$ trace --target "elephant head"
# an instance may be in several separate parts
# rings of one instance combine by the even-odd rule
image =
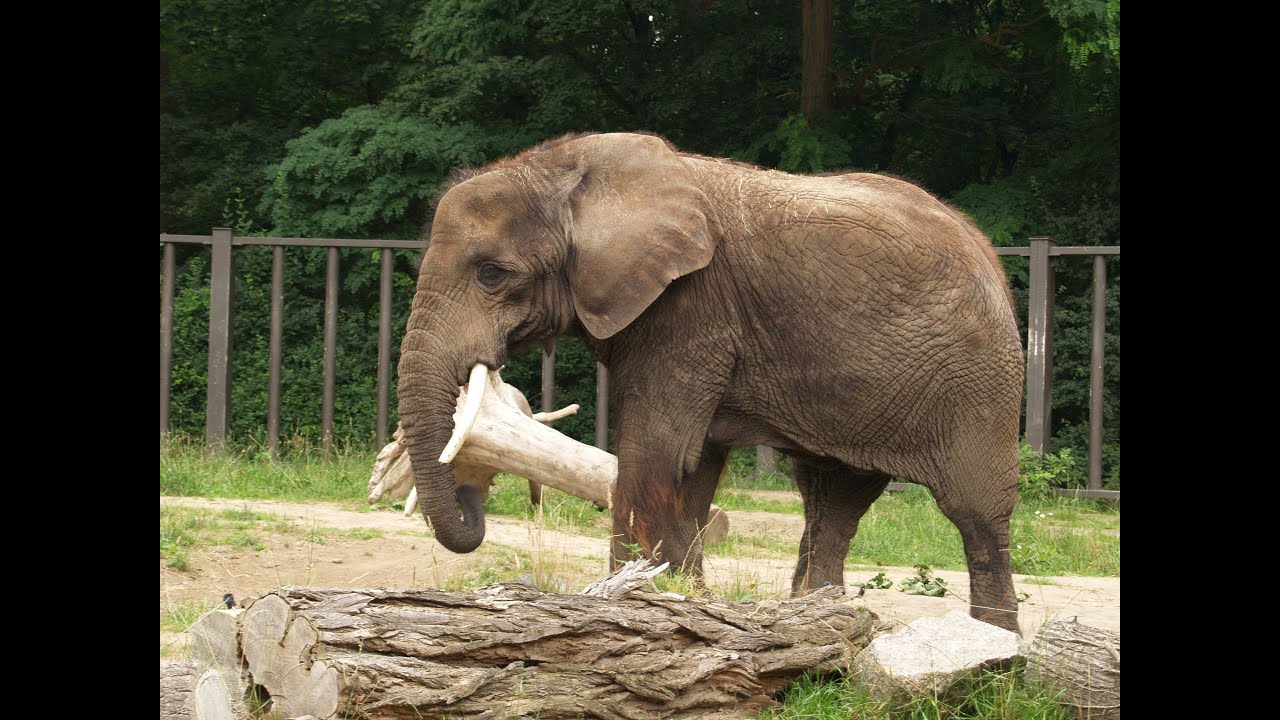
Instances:
[[[472,552],[485,537],[483,495],[473,484],[459,483],[444,454],[450,442],[459,384],[485,384],[485,371],[498,369],[510,355],[569,333],[583,333],[604,341],[636,319],[674,279],[707,266],[716,250],[710,205],[681,157],[658,137],[630,134],[571,137],[551,142],[468,175],[448,189],[439,200],[417,284],[399,366],[399,407],[418,494],[426,517],[441,544],[453,552]]]

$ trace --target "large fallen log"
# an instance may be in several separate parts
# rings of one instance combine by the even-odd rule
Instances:
[[[572,439],[547,425],[577,410],[577,405],[552,413],[532,413],[526,400],[519,390],[503,382],[497,372],[489,374],[478,402],[468,402],[470,388],[461,388],[455,415],[455,438],[440,460],[454,464],[456,484],[471,484],[486,498],[495,475],[502,470],[527,479],[532,483],[550,486],[572,495],[592,501],[600,508],[609,508],[617,475],[617,458],[610,453]],[[413,486],[411,461],[402,442],[402,430],[398,428],[389,444],[378,454],[369,483],[368,501],[373,504],[385,494],[395,498],[407,497],[405,515],[412,514],[417,493]],[[704,545],[722,541],[728,534],[728,517],[721,508],[712,504],[702,538]]]
[[[624,599],[547,593],[520,583],[502,583],[464,594],[433,590],[331,589],[285,586],[254,601],[236,620],[242,665],[254,683],[271,695],[272,710],[284,717],[451,718],[502,718],[506,717],[639,719],[753,717],[760,708],[774,703],[770,696],[807,671],[842,668],[872,639],[875,616],[843,595],[843,588],[829,587],[798,599],[744,603],[690,598],[670,593],[633,592]]]

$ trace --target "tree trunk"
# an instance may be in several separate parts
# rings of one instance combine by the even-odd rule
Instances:
[[[758,478],[767,476],[778,472],[778,454],[776,450],[770,447],[761,445],[756,447],[756,461],[755,476]]]
[[[802,79],[801,110],[807,117],[830,109],[833,88],[832,77],[833,0],[802,0]]]
[[[1073,620],[1048,623],[1037,632],[1027,658],[1027,674],[1066,692],[1060,703],[1081,710],[1081,716],[1101,720],[1120,720],[1120,637],[1118,633],[1082,625]]]
[[[872,639],[875,616],[843,596],[843,588],[827,588],[798,599],[744,603],[689,598],[671,593],[634,593],[623,599],[546,593],[520,583],[504,583],[461,594],[435,590],[327,589],[287,586],[256,600],[237,618],[240,657],[252,681],[272,695],[272,710],[286,717],[450,718],[533,716],[544,718],[707,718],[754,717],[760,708],[774,704],[771,696],[806,671],[841,668]]]

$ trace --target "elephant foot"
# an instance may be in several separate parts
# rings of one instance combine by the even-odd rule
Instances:
[[[820,568],[813,564],[802,563],[797,566],[792,585],[792,597],[798,597],[821,588],[836,585],[844,586],[843,568],[842,564],[838,568]]]

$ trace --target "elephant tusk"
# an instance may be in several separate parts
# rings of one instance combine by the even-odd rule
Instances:
[[[468,393],[462,413],[455,426],[452,436],[437,461],[443,464],[452,462],[467,439],[479,415],[481,403],[483,399],[488,381],[488,367],[478,362],[471,371],[467,387]]]
[[[575,403],[555,411],[534,413],[531,418],[543,424],[551,423],[563,418],[574,414],[580,409],[579,405]]]
[[[404,515],[406,517],[412,516],[417,503],[417,491],[416,486],[411,489],[410,493],[405,502]]]

